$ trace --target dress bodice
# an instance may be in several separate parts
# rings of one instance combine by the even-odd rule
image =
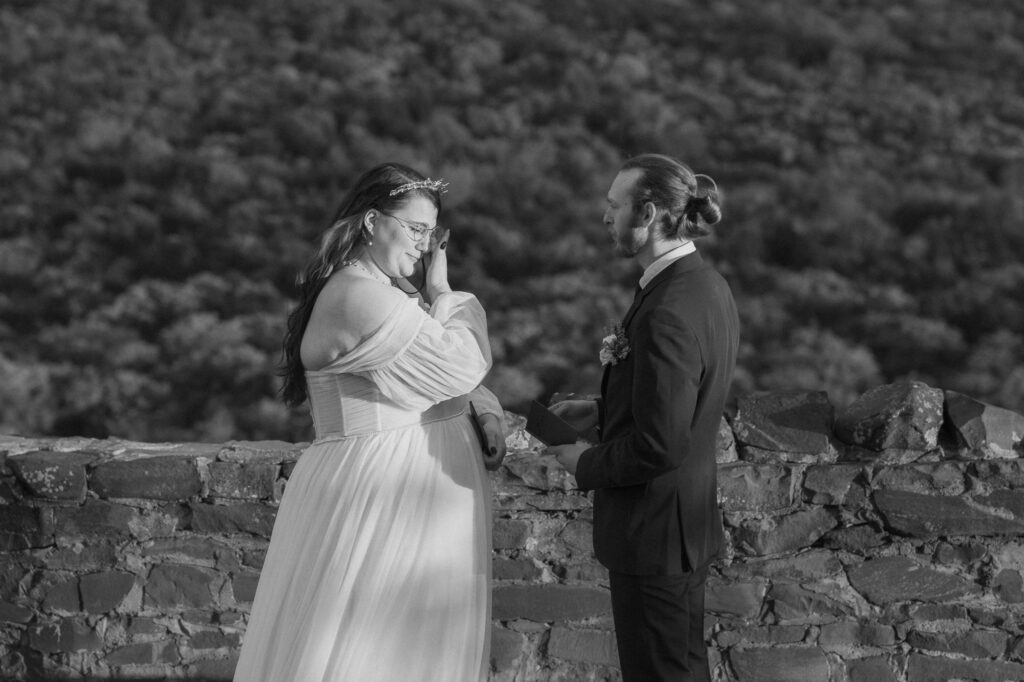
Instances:
[[[306,372],[307,390],[317,438],[357,435],[395,429],[457,416],[466,408],[466,395],[477,387],[490,367],[491,359],[484,312],[475,297],[462,291],[441,295],[428,312],[421,309],[415,299],[404,299],[396,305],[381,326],[353,348],[320,370]]]
[[[425,409],[403,407],[386,397],[372,381],[359,375],[318,373],[307,375],[307,382],[310,408],[317,438],[352,436],[411,426],[456,416],[464,411],[466,404],[465,396],[447,399]]]

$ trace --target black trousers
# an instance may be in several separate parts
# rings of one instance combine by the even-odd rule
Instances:
[[[623,682],[711,682],[704,634],[704,598],[707,567],[697,571],[675,576],[640,576],[609,572],[615,630]]]

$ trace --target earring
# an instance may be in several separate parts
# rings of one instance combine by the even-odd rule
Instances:
[[[364,234],[363,238],[366,245],[371,247],[373,243],[372,230],[364,225]]]

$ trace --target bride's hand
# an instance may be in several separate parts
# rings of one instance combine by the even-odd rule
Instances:
[[[446,249],[450,233],[450,229],[440,228],[444,231],[438,235],[435,245],[423,256],[425,271],[425,291],[428,303],[432,303],[442,294],[451,292],[451,288],[448,282],[447,253]]]
[[[484,463],[487,470],[493,471],[499,468],[506,454],[505,435],[502,428],[500,419],[496,415],[489,413],[485,413],[480,416],[480,423],[488,442],[488,454],[484,454]]]

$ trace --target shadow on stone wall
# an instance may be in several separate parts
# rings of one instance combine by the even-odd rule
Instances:
[[[1024,459],[1020,459],[1024,416],[913,382],[877,387],[837,413],[823,392],[768,393],[740,398],[736,415],[723,421],[719,442],[719,496],[729,538],[728,550],[709,578],[707,636],[716,681],[786,680],[790,682],[921,682],[960,678],[985,680],[1024,679]],[[230,680],[281,493],[304,446],[289,443],[161,444],[85,439],[0,438],[0,681],[138,679]],[[522,430],[523,418],[510,414],[509,455],[502,469],[492,474],[494,513],[492,681],[619,680],[605,570],[592,559],[590,497]]]

